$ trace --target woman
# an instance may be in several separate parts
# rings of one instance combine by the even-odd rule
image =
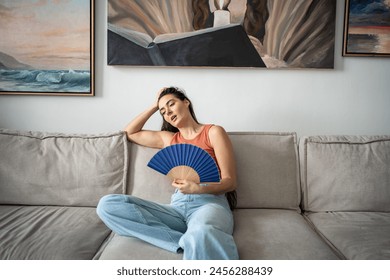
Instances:
[[[238,259],[237,249],[232,236],[233,228],[233,218],[231,210],[235,205],[236,174],[232,146],[227,134],[221,126],[200,124],[196,119],[191,102],[180,89],[169,87],[161,90],[155,103],[148,109],[135,118],[125,129],[129,141],[145,146],[160,149],[173,144],[182,143],[187,143],[199,146],[208,152],[216,161],[220,171],[221,179],[220,183],[203,185],[183,179],[177,179],[172,182],[175,191],[172,196],[170,205],[161,204],[126,195],[109,195],[102,198],[99,203],[97,213],[107,226],[119,235],[135,237],[172,252],[183,252],[183,259]],[[153,114],[159,111],[163,118],[162,131],[153,131],[143,130],[144,125]]]

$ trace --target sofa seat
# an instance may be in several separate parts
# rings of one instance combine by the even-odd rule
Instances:
[[[234,210],[235,224],[234,237],[239,251],[240,259],[291,259],[295,260],[304,259],[339,259],[329,246],[314,232],[303,216],[293,210],[257,209],[238,209]],[[120,236],[116,234],[112,234],[111,238],[99,257],[99,259],[112,260],[120,260],[124,259],[139,260],[147,260],[182,259],[182,254],[177,254],[161,249],[135,238]]]
[[[161,249],[155,246],[133,237],[120,236],[116,234],[112,233],[112,234],[108,243],[105,247],[102,252],[98,257],[102,260],[180,260],[184,257],[181,253],[177,254],[166,250]]]
[[[303,216],[296,211],[292,210],[274,209],[236,209],[234,212],[235,224],[234,237],[239,251],[240,259],[263,259],[286,260],[315,260],[340,259],[332,250],[315,232],[310,226]]]
[[[334,247],[348,259],[365,260],[390,259],[390,213],[378,212],[326,212],[322,213],[315,213],[307,214],[308,219],[314,224],[320,234],[328,241],[330,245]]]
[[[92,259],[98,251],[102,244],[109,235],[111,231],[97,218],[95,207],[76,207],[34,206],[16,206],[0,205],[0,259],[7,259],[21,260],[26,259],[52,259],[71,260]]]

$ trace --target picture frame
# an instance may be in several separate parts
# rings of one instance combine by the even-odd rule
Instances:
[[[107,66],[156,67],[247,68],[272,69],[334,69],[335,27],[337,0],[307,0],[297,1],[263,0],[256,1],[246,0],[150,0],[146,1],[128,0],[107,0]]]
[[[343,39],[343,46],[342,55],[345,57],[390,57],[390,2],[386,0],[368,1],[345,0],[344,26]]]
[[[77,96],[95,96],[94,80],[95,66],[94,51],[95,25],[94,27],[95,7],[95,0],[57,1],[36,1],[22,0],[20,1],[8,1],[0,5],[1,16],[0,21],[0,59],[0,95]]]

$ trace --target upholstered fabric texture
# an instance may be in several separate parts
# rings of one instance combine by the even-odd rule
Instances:
[[[127,182],[128,160],[128,149],[127,142],[124,132],[96,136],[80,135],[67,135],[36,132],[15,132],[7,130],[0,130],[0,149],[1,153],[0,168],[0,204],[38,205],[94,206],[102,196],[109,193],[124,193]]]
[[[96,209],[92,207],[57,207],[49,206],[45,207],[41,206],[0,206],[0,259],[12,259],[16,260],[31,259],[51,260],[49,259],[72,260],[92,259],[104,241],[109,236],[110,232],[96,215]]]
[[[165,250],[159,248],[136,238],[131,237],[127,237],[121,236],[114,234],[112,238],[104,249],[102,253],[99,257],[99,259],[106,260],[163,260],[167,259],[172,260],[180,260],[183,258],[183,254],[179,253],[178,254]]]
[[[234,237],[238,247],[240,259],[282,259],[286,260],[291,259],[340,259],[315,232],[300,214],[293,210],[267,209],[238,209],[234,211],[235,223]],[[129,259],[141,260],[148,259],[181,259],[183,254],[176,254],[163,250],[132,237],[127,237],[119,236],[114,234],[98,259],[112,259],[116,260]]]
[[[297,139],[295,133],[228,133],[234,148],[238,179],[237,193],[238,199],[238,203],[237,208],[271,208],[292,209],[299,210],[300,195],[299,186],[299,171],[298,162]]]
[[[300,140],[301,179],[304,196],[303,200],[305,210],[314,212],[323,211],[375,211],[390,212],[390,138],[386,136],[358,136],[318,136],[316,137],[305,137]]]
[[[238,206],[234,213],[235,225],[233,234],[241,259],[323,259],[390,259],[390,136],[318,136],[300,138],[298,154],[297,137],[295,133],[258,133],[238,132],[229,134],[233,146],[237,168],[238,182],[237,190]],[[102,196],[113,193],[124,193],[162,203],[169,203],[174,189],[167,177],[146,166],[148,162],[158,150],[140,146],[128,142],[124,132],[98,135],[69,135],[35,132],[19,132],[0,129],[0,259],[181,259],[182,255],[163,250],[134,238],[119,236],[111,232],[96,215],[96,205]]]
[[[148,167],[147,164],[154,154],[158,152],[158,149],[153,149],[133,144],[131,144],[130,152],[131,158],[130,157],[129,180],[126,193],[145,199],[162,203],[170,203],[170,199],[175,189],[171,185],[171,181],[167,176],[163,175]]]
[[[238,197],[238,208],[275,208],[294,209],[299,210],[300,193],[299,188],[299,175],[296,134],[292,133],[278,134],[280,133],[228,133],[233,145],[237,169],[238,181],[237,193]],[[127,189],[127,193],[143,198],[159,202],[166,203],[170,203],[170,197],[174,190],[168,178],[147,167],[148,162],[158,150],[131,144],[131,161],[129,179],[129,185]]]
[[[390,260],[390,213],[376,212],[329,212],[327,213],[311,213],[307,216],[315,226],[317,230],[329,243],[332,246],[348,259],[355,260],[375,260],[379,259]]]
[[[234,211],[235,224],[234,237],[238,248],[240,259],[273,259],[286,260],[293,259],[297,260],[318,259],[340,259],[315,232],[304,219],[302,215],[293,210],[273,209],[238,209]]]

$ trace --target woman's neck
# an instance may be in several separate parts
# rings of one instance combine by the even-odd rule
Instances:
[[[197,136],[202,129],[203,128],[203,124],[198,124],[200,123],[195,122],[195,120],[192,120],[191,123],[188,124],[182,127],[178,127],[179,130],[181,135],[186,139],[192,139]]]

